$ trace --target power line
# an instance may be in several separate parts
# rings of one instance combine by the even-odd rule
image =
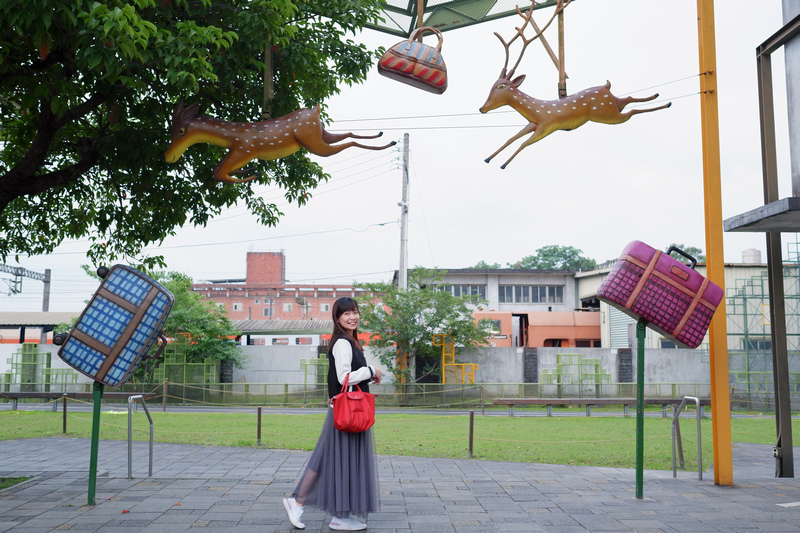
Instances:
[[[145,248],[145,250],[175,249],[201,247],[216,246],[247,243],[263,241],[323,234],[345,231],[363,232],[372,227],[382,226],[398,222],[396,221],[386,221],[388,222],[369,224],[364,229],[350,228],[343,228],[295,234],[291,235],[285,235],[235,241],[227,241],[212,243],[204,243],[181,245],[150,247]]]

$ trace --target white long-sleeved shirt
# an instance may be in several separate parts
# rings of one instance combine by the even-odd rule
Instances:
[[[337,378],[340,384],[343,384],[345,379],[349,375],[349,384],[352,385],[370,379],[374,373],[374,369],[370,366],[365,366],[353,371],[352,367],[353,351],[350,343],[347,339],[339,338],[333,346],[332,352],[334,359]]]

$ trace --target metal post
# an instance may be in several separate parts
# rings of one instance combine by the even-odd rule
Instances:
[[[163,384],[162,405],[162,412],[166,412],[166,408],[168,393],[168,384],[169,380],[165,377]]]
[[[473,458],[473,448],[474,426],[474,411],[470,411],[469,432],[469,458]]]
[[[63,393],[62,398],[63,403],[62,414],[63,418],[62,425],[62,433],[65,434],[67,433],[67,395]]]
[[[99,442],[99,427],[103,388],[103,384],[98,381],[94,381],[93,386],[93,411],[90,458],[88,497],[88,505],[95,505],[95,498],[97,471],[97,461]]]
[[[643,499],[643,464],[644,430],[643,426],[644,414],[644,353],[647,321],[642,320],[637,321],[637,409],[636,432],[636,499]]]
[[[261,441],[262,419],[262,407],[258,407],[257,412],[257,446],[261,446]]]
[[[706,237],[707,277],[724,291],[725,286],[721,189],[721,178],[716,52],[714,16],[714,0],[697,0],[701,118],[701,127],[703,154],[704,202]],[[731,424],[730,419],[730,400],[728,394],[729,372],[725,302],[723,298],[713,317],[709,329],[709,337],[711,398],[713,407],[712,430],[713,438],[715,483],[719,485],[733,485]]]

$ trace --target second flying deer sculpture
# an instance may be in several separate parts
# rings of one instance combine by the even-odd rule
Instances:
[[[623,108],[629,103],[650,101],[658,97],[657,93],[651,96],[642,98],[626,97],[620,98],[613,95],[610,90],[611,83],[607,81],[605,85],[594,87],[554,100],[538,100],[517,89],[525,79],[525,75],[513,77],[527,46],[544,32],[558,13],[564,9],[572,0],[561,2],[549,22],[530,39],[525,38],[524,30],[531,21],[533,10],[533,3],[525,16],[517,6],[517,12],[525,21],[521,27],[516,28],[516,33],[507,44],[499,34],[495,33],[505,48],[505,64],[486,101],[480,109],[481,114],[508,104],[530,122],[522,130],[512,137],[495,152],[484,161],[488,163],[513,142],[527,134],[531,135],[500,168],[505,168],[521,150],[555,131],[574,129],[590,121],[608,124],[616,124],[623,123],[636,114],[654,111],[670,107],[671,103],[648,109],[637,109],[622,113]],[[509,59],[509,46],[521,36],[523,44],[519,57],[513,67],[507,71]]]
[[[329,156],[353,146],[371,150],[382,150],[395,145],[395,141],[382,146],[368,146],[352,141],[340,144],[333,144],[348,138],[369,139],[380,137],[382,133],[370,136],[361,136],[350,133],[332,134],[324,129],[320,120],[320,106],[310,109],[301,109],[278,118],[255,122],[231,122],[203,115],[198,115],[199,103],[195,103],[186,108],[181,100],[174,109],[171,128],[172,141],[164,155],[166,162],[175,163],[187,148],[196,143],[210,143],[230,150],[214,169],[214,176],[217,180],[230,183],[246,182],[255,179],[258,175],[252,175],[246,178],[235,178],[230,176],[254,159],[271,160],[285,157],[303,148],[318,156]]]

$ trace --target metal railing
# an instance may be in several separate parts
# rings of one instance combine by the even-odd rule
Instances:
[[[696,405],[697,431],[698,463],[698,470],[699,480],[703,480],[702,471],[702,451],[701,428],[702,409],[699,398],[695,397],[685,396],[675,411],[672,423],[672,452],[673,478],[677,477],[676,456],[676,447],[677,447],[681,469],[685,469],[682,444],[679,424],[680,414],[688,400],[694,400]]]
[[[128,398],[128,478],[132,480],[132,413],[135,402],[141,402],[149,422],[150,431],[149,436],[149,464],[148,477],[152,476],[153,470],[153,452],[154,434],[153,421],[148,409],[145,401],[142,395],[136,395]]]

